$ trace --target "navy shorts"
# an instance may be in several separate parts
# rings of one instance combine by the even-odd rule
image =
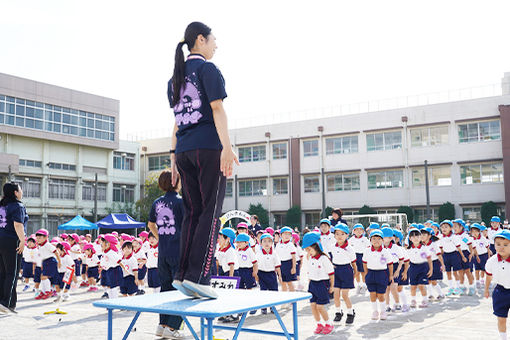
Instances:
[[[107,279],[107,286],[110,288],[114,288],[120,286],[123,275],[122,268],[119,266],[116,267],[108,269],[106,273]]]
[[[34,283],[40,283],[41,281],[41,267],[37,267],[37,265],[34,271]]]
[[[300,260],[296,262],[296,276],[300,276],[301,269],[301,265],[302,261]]]
[[[478,270],[485,271],[485,265],[488,259],[488,253],[484,253],[486,254],[479,255],[480,261],[480,263],[477,262],[476,258],[473,259],[474,266],[475,270]]]
[[[69,284],[65,284],[63,280],[64,278],[65,273],[59,273],[59,282],[58,284],[61,289],[64,289],[65,286],[65,289],[70,289],[70,285]]]
[[[433,271],[432,276],[427,280],[432,281],[442,280],[443,278],[443,273],[441,270],[441,264],[439,260],[434,260],[433,263]]]
[[[411,287],[412,286],[420,285],[424,285],[428,284],[428,280],[427,275],[429,268],[428,263],[422,263],[418,264],[410,263],[410,268],[409,266],[408,274]]]
[[[57,261],[54,257],[42,261],[42,270],[41,274],[42,276],[46,276],[49,278],[52,285],[56,285],[59,284],[58,265]]]
[[[510,289],[505,289],[502,285],[497,285],[494,289],[492,294],[493,310],[493,314],[499,317],[503,318],[507,318],[510,307]]]
[[[357,271],[360,272],[364,272],[364,268],[362,259],[363,257],[363,253],[356,253],[356,261]]]
[[[134,294],[138,291],[138,287],[135,283],[135,277],[132,275],[127,275],[129,276],[124,276],[121,280],[120,289],[120,293],[124,295],[130,295]]]
[[[23,278],[33,278],[34,276],[33,263],[29,262],[24,262],[23,265]]]
[[[494,256],[495,253],[496,254],[495,246],[494,244],[490,244],[489,248]]]
[[[81,269],[81,274],[83,275],[87,274],[87,265],[83,263],[82,262]]]
[[[148,271],[147,277],[148,287],[152,288],[156,288],[161,286],[161,284],[158,269],[156,268],[149,268]]]
[[[81,275],[81,267],[82,261],[80,259],[76,259],[75,261],[74,259],[75,267],[75,275],[76,277]]]
[[[471,259],[471,261],[469,260],[470,252],[467,250],[463,250],[463,253],[467,260],[465,263],[461,258],[461,264],[462,270],[469,270],[471,273],[473,270],[473,264]]]
[[[461,265],[462,260],[458,251],[453,251],[455,252],[448,253],[444,252],[443,256],[445,267],[445,271],[448,272],[452,271],[457,271],[462,269],[462,263]]]
[[[354,289],[354,275],[352,267],[349,263],[345,265],[334,265],[335,269],[334,274],[334,288],[347,289]]]
[[[99,276],[99,273],[97,265],[96,267],[88,267],[86,273],[88,278],[93,278],[97,280]]]
[[[239,288],[242,289],[249,289],[253,288],[257,286],[255,278],[253,276],[253,268],[239,268],[239,275],[241,279],[240,282]]]
[[[409,285],[409,276],[408,274],[405,281],[402,277],[404,269],[402,268],[399,274],[399,276],[396,281],[397,282],[399,286],[405,286]]]
[[[267,272],[258,270],[258,276],[259,280],[260,290],[278,291],[278,284],[276,272],[272,271],[273,272]]]
[[[138,270],[138,278],[140,281],[144,280],[147,272],[147,268],[146,265],[143,265],[141,269],[140,267]]]
[[[310,300],[311,303],[315,303],[319,305],[324,305],[329,304],[330,300],[329,295],[329,280],[317,281],[310,280],[309,285],[308,292],[312,294],[312,298]]]
[[[100,282],[101,286],[108,287],[108,279],[107,270],[103,269],[101,272],[100,277]]]
[[[292,264],[292,260],[289,260],[285,261],[281,261],[281,265],[282,281],[284,282],[288,282],[297,281],[297,277],[296,274],[291,274]]]
[[[389,273],[387,269],[383,270],[371,270],[369,269],[366,275],[365,280],[366,285],[369,292],[375,292],[378,294],[385,294],[388,285],[389,279]]]

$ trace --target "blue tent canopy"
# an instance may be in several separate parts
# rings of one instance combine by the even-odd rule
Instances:
[[[69,221],[59,226],[58,225],[58,230],[97,230],[98,226],[79,215],[78,215]]]
[[[101,220],[96,223],[99,228],[114,229],[126,229],[141,228],[145,228],[145,223],[135,221],[132,217],[124,213],[120,214],[111,214],[107,216]]]

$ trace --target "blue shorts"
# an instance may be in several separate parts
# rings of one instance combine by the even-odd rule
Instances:
[[[312,298],[310,300],[311,303],[315,303],[319,305],[324,305],[329,304],[330,300],[329,295],[329,280],[317,281],[310,280],[309,285],[308,292],[312,294]]]
[[[463,253],[467,260],[465,263],[461,258],[461,264],[462,270],[469,270],[471,273],[473,270],[473,264],[471,259],[471,261],[469,260],[470,252],[467,250],[463,250]]]
[[[59,282],[58,284],[61,289],[64,289],[65,286],[65,289],[70,289],[70,285],[69,284],[65,284],[63,281],[65,273],[59,273]]]
[[[428,262],[424,263],[417,264],[411,263],[409,268],[408,273],[410,284],[412,286],[423,285],[427,285],[428,281],[427,274],[429,270]]]
[[[160,278],[159,275],[158,268],[148,268],[148,272],[147,277],[148,287],[152,288],[156,288],[161,286]]]
[[[354,275],[352,267],[349,263],[345,265],[334,265],[335,269],[334,274],[334,288],[347,289],[354,289]]]
[[[37,265],[34,271],[34,283],[40,283],[41,281],[41,267],[37,267]]]
[[[388,285],[389,279],[389,273],[387,269],[381,270],[373,270],[369,269],[366,275],[365,280],[366,285],[369,292],[375,292],[378,294],[385,294]]]
[[[357,271],[362,273],[364,272],[364,268],[362,259],[363,257],[363,253],[356,253],[356,261]]]
[[[42,276],[46,276],[49,278],[52,285],[56,285],[59,284],[58,265],[57,261],[54,257],[42,261],[42,270],[41,274]]]
[[[291,274],[292,264],[292,260],[289,260],[285,261],[281,261],[281,265],[282,281],[284,282],[288,282],[297,281],[297,277],[296,274]]]
[[[276,272],[272,271],[273,272],[269,272],[261,271],[259,269],[258,274],[260,289],[261,291],[265,290],[274,291],[278,291],[278,284]]]
[[[300,276],[301,269],[301,265],[302,261],[300,260],[296,262],[296,275],[297,277]]]
[[[103,269],[101,272],[100,277],[100,285],[106,287],[108,287],[108,279],[107,270]]]
[[[123,275],[122,268],[119,266],[116,267],[108,269],[106,273],[107,279],[107,286],[110,288],[114,288],[120,286]]]
[[[135,283],[135,277],[132,275],[127,275],[129,276],[124,276],[121,281],[120,288],[120,293],[124,295],[130,295],[134,294],[138,291],[138,287]]]
[[[29,262],[24,262],[23,265],[23,278],[33,278],[34,276],[33,263]]]
[[[445,267],[445,271],[448,272],[452,271],[457,271],[462,269],[462,263],[461,265],[462,260],[458,251],[453,251],[455,252],[448,253],[444,252],[443,256]]]
[[[503,318],[507,318],[510,307],[510,289],[505,289],[502,285],[497,285],[494,289],[492,294],[493,308],[493,314],[499,317]]]
[[[441,270],[441,264],[439,260],[434,260],[433,263],[433,271],[432,276],[427,280],[432,281],[442,280],[443,278],[443,273]]]
[[[73,274],[77,277],[81,275],[81,267],[82,261],[80,259],[76,259],[75,261],[74,259],[75,269],[75,274]]]
[[[143,265],[141,269],[140,267],[138,270],[138,279],[141,281],[145,279],[147,271],[147,269],[146,265]]]
[[[496,255],[495,245],[496,244],[490,244],[489,248],[494,256],[495,253]]]
[[[87,265],[83,263],[82,262],[81,269],[81,274],[83,275],[87,274]]]
[[[97,265],[96,267],[88,267],[86,273],[88,278],[93,278],[97,280],[99,277],[99,273]]]
[[[239,289],[249,289],[253,288],[257,286],[255,278],[253,276],[253,268],[239,268],[239,275],[241,279],[240,282]]]
[[[484,253],[486,254],[479,255],[480,261],[480,263],[477,262],[476,258],[473,259],[474,266],[475,270],[479,271],[477,270],[485,271],[485,265],[488,259],[488,253]]]

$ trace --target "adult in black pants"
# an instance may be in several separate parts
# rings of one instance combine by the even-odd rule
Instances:
[[[149,221],[148,226],[150,230],[158,239],[158,270],[161,283],[161,292],[175,290],[172,285],[174,276],[178,270],[179,262],[179,255],[181,228],[184,208],[183,207],[182,199],[178,194],[180,185],[178,180],[176,186],[172,186],[172,176],[170,170],[164,170],[160,175],[158,181],[159,187],[166,193],[154,201],[149,216]],[[183,319],[179,316],[160,314],[160,322],[156,331],[156,335],[164,338],[179,339],[185,337],[179,332]]]
[[[219,216],[222,210],[227,177],[231,176],[234,161],[239,163],[230,143],[227,124],[227,117],[223,107],[223,101],[226,96],[224,80],[220,72],[215,65],[207,61],[213,57],[216,49],[215,37],[208,26],[199,22],[192,22],[186,29],[184,37],[178,45],[176,50],[174,74],[168,85],[168,98],[175,115],[175,121],[171,146],[171,168],[174,184],[180,174],[184,204],[184,215],[182,227],[179,270],[172,285],[189,296],[217,298],[216,292],[209,286],[216,244],[220,225]],[[186,44],[190,53],[185,62],[182,47]]]
[[[15,183],[6,183],[3,187],[3,197],[0,202],[0,312],[3,313],[15,312],[17,300],[16,288],[25,242],[25,231],[28,218],[25,208],[21,202],[23,193],[21,187]]]

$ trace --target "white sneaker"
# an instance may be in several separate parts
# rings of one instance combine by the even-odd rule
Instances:
[[[156,330],[155,335],[158,337],[162,337],[165,329],[166,328],[161,325],[158,325]]]
[[[0,302],[0,313],[5,314],[9,314],[10,312],[10,310],[2,304]]]
[[[68,294],[64,294],[62,300],[64,301],[68,301],[70,299],[70,295]]]
[[[167,339],[172,339],[176,340],[185,339],[186,337],[178,330],[171,330],[170,328],[166,327],[165,329],[164,327],[163,333],[161,336],[162,338]]]
[[[191,297],[196,298],[200,298],[200,295],[194,291],[183,285],[182,281],[176,280],[174,280],[172,284],[174,288],[175,288],[185,295]]]
[[[196,293],[201,297],[205,298],[214,299],[218,298],[218,294],[217,293],[212,287],[208,285],[204,285],[192,282],[188,280],[185,280],[182,282],[182,286]]]

